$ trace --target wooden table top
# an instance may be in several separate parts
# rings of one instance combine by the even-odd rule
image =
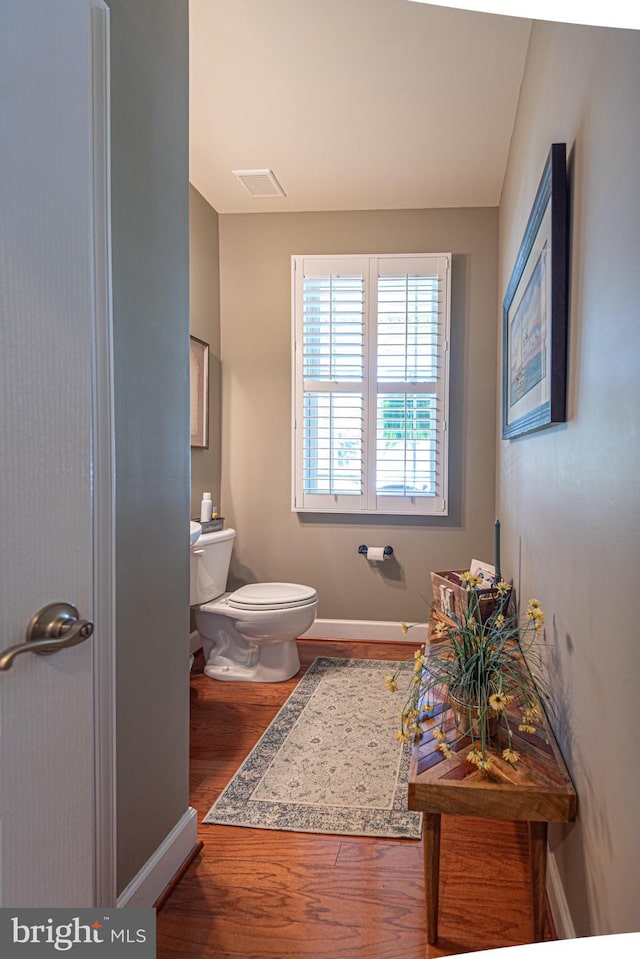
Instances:
[[[438,704],[433,719],[423,721],[423,734],[415,741],[408,790],[408,808],[425,812],[463,815],[499,819],[553,822],[575,821],[577,806],[577,797],[567,769],[554,736],[545,716],[534,734],[518,731],[518,713],[513,712],[517,720],[512,725],[512,747],[521,754],[516,766],[502,759],[502,750],[509,745],[506,732],[502,726],[486,750],[492,761],[492,771],[481,771],[465,758],[472,747],[469,736],[454,742],[454,725],[452,712],[448,705]],[[442,726],[454,755],[447,759],[438,748],[439,743],[432,732]]]

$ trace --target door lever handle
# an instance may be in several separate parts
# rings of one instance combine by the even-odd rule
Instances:
[[[17,656],[25,652],[33,652],[44,655],[56,652],[61,649],[79,644],[91,636],[94,628],[93,622],[79,619],[78,609],[70,603],[52,603],[44,607],[32,617],[26,631],[26,642],[6,649],[0,656],[0,670],[7,671]]]

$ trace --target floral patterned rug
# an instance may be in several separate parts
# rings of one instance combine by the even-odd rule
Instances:
[[[408,687],[413,671],[413,658],[405,663],[317,657],[250,754],[203,819],[205,823],[305,832],[420,839],[423,814],[406,810],[411,746],[396,741],[404,683]],[[385,686],[385,677],[402,664],[400,695],[391,695]]]

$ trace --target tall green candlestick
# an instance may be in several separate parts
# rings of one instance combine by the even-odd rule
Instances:
[[[496,519],[494,525],[494,555],[495,559],[494,563],[495,569],[495,577],[496,583],[500,581],[502,577],[501,575],[500,558],[500,523],[499,519]]]

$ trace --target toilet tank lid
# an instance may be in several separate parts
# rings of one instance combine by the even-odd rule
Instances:
[[[190,549],[193,551],[205,546],[232,539],[236,536],[236,531],[232,528],[222,528],[224,529],[201,534]]]

